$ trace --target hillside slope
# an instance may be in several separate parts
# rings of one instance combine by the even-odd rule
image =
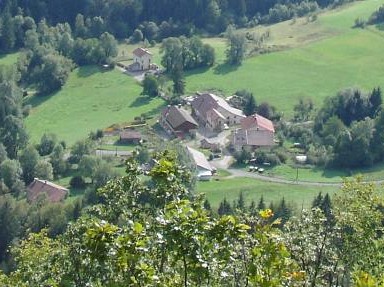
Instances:
[[[142,90],[138,83],[131,77],[117,70],[112,71],[102,72],[96,67],[83,67],[73,71],[68,81],[61,91],[49,97],[36,97],[31,99],[28,103],[32,104],[33,108],[30,115],[27,117],[25,122],[29,133],[33,142],[37,142],[45,132],[51,132],[56,134],[60,139],[65,140],[68,144],[72,144],[76,141],[86,137],[89,132],[105,128],[115,123],[119,123],[132,121],[135,116],[139,116],[143,113],[155,114],[163,104],[163,100],[159,99],[152,100],[139,96]]]
[[[255,95],[257,102],[267,101],[291,117],[293,107],[300,97],[311,97],[318,108],[326,97],[334,95],[338,91],[346,87],[357,86],[366,89],[371,89],[375,86],[384,86],[384,80],[382,76],[384,57],[382,50],[384,43],[384,32],[372,27],[364,29],[357,29],[352,27],[356,18],[361,17],[367,19],[371,13],[379,7],[384,1],[369,0],[355,3],[319,14],[318,19],[314,22],[309,23],[304,19],[299,19],[295,22],[289,21],[256,30],[260,33],[269,28],[271,35],[271,41],[267,44],[282,48],[282,51],[251,57],[244,61],[240,67],[231,67],[224,64],[225,43],[223,39],[213,39],[208,41],[216,47],[218,54],[218,65],[206,71],[196,71],[187,75],[187,88],[189,92],[213,88],[220,90],[229,95],[239,89],[249,89]]]

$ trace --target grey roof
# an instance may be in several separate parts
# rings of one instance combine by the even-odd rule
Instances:
[[[213,171],[213,170],[212,166],[211,166],[203,153],[187,146],[187,149],[188,151],[191,155],[197,167],[211,171]]]
[[[244,115],[242,111],[233,107],[230,106],[226,101],[226,100],[211,93],[206,93],[198,95],[192,102],[192,107],[196,110],[198,110],[202,116],[206,117],[207,112],[211,110],[216,109],[219,107],[231,113],[240,117],[244,117]]]
[[[187,122],[191,123],[197,127],[199,125],[198,124],[189,113],[185,110],[176,106],[170,106],[172,107],[167,107],[165,111],[164,110],[164,115],[166,118],[169,124],[175,129],[181,125],[185,122]]]

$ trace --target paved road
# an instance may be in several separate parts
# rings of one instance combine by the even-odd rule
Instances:
[[[212,159],[214,160],[210,161],[210,164],[216,168],[217,169],[228,169],[228,168],[232,162],[233,161],[233,157],[229,155],[224,155],[222,158],[218,159]]]

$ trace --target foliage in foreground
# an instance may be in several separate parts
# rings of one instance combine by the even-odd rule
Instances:
[[[157,160],[147,178],[135,161],[127,161],[126,177],[110,182],[99,191],[104,203],[93,207],[78,220],[70,225],[64,235],[54,239],[48,238],[45,231],[31,235],[12,250],[17,268],[8,275],[0,275],[1,286],[247,286],[376,286],[381,285],[383,256],[382,224],[383,220],[382,206],[373,185],[362,183],[360,179],[345,183],[342,193],[335,201],[334,213],[323,214],[320,210],[304,211],[298,218],[294,218],[285,225],[282,230],[277,227],[281,221],[272,221],[273,213],[268,209],[252,215],[248,214],[217,216],[204,209],[203,197],[190,194],[185,187],[191,178],[186,170],[177,164],[173,156],[166,152]]]

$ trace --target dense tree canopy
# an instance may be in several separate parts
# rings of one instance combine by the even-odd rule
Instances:
[[[52,239],[45,230],[39,233],[31,234],[18,245],[11,249],[17,268],[8,275],[0,275],[0,282],[6,286],[39,286],[43,285],[64,286],[196,286],[232,286],[236,283],[240,286],[353,286],[367,278],[375,284],[380,284],[383,275],[381,267],[383,242],[381,230],[384,217],[381,207],[382,203],[374,185],[362,183],[359,178],[345,183],[332,208],[328,197],[318,197],[314,209],[302,212],[299,216],[289,219],[290,215],[286,216],[289,211],[283,199],[279,205],[277,219],[270,209],[262,210],[265,206],[261,200],[259,204],[261,210],[255,214],[256,203],[250,213],[246,212],[244,198],[239,197],[235,209],[243,212],[236,216],[236,211],[224,209],[225,203],[219,216],[206,209],[203,198],[189,192],[185,185],[191,179],[186,169],[177,164],[173,155],[166,152],[157,157],[156,164],[145,178],[136,161],[127,161],[126,176],[110,182],[98,192],[103,202],[93,207],[80,218],[71,224],[62,236]],[[8,205],[4,212],[10,211],[15,208],[5,201],[0,201],[0,206]],[[9,223],[15,219],[4,213],[4,217]],[[10,235],[18,231],[9,229]]]
[[[13,33],[22,26],[24,30],[27,24],[22,21],[14,21],[11,16],[20,15],[29,17],[36,22],[45,19],[52,25],[68,22],[71,26],[77,37],[93,37],[97,38],[104,32],[108,32],[121,39],[130,37],[135,30],[141,32],[142,36],[150,41],[163,39],[167,37],[183,35],[190,36],[197,30],[205,30],[212,33],[218,33],[224,31],[230,22],[239,26],[252,25],[286,20],[297,15],[301,16],[307,13],[315,11],[319,6],[324,7],[334,3],[340,4],[346,1],[321,0],[313,1],[287,1],[283,2],[275,0],[268,1],[262,0],[255,1],[243,0],[198,0],[194,1],[184,0],[179,1],[153,0],[136,0],[124,1],[108,0],[104,1],[94,0],[70,0],[66,1],[52,0],[38,0],[34,1],[20,0],[8,0],[0,2],[0,11],[4,14],[2,24],[6,28],[1,39],[1,49],[11,49],[19,40],[21,33]]]

